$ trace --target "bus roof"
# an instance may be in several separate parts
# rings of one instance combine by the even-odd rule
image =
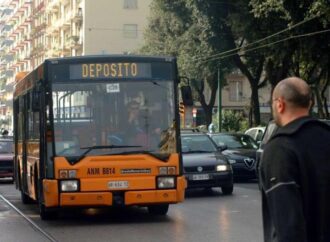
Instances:
[[[37,82],[46,77],[44,75],[49,75],[44,72],[48,72],[48,65],[54,66],[63,65],[75,65],[70,69],[66,67],[64,68],[60,67],[60,73],[53,77],[59,79],[64,77],[64,79],[68,77],[77,80],[85,78],[92,78],[95,76],[89,76],[81,77],[82,68],[76,65],[94,63],[90,66],[100,65],[96,63],[117,63],[125,62],[125,64],[130,63],[135,63],[142,68],[141,75],[136,75],[135,78],[153,78],[152,71],[151,72],[152,67],[147,67],[142,63],[165,63],[173,65],[176,61],[176,58],[172,56],[158,56],[136,55],[90,55],[84,56],[65,57],[45,59],[43,63],[42,63],[32,71],[30,73],[26,72],[21,72],[16,75],[16,81],[14,91],[14,98],[32,88]],[[164,78],[174,74],[177,70],[173,72],[168,69],[163,67],[160,69],[155,66],[154,68],[156,68],[161,77],[159,78]],[[95,78],[95,80],[111,76],[99,75],[101,76]],[[129,73],[126,78],[130,78],[133,76]],[[114,78],[120,77],[118,76],[112,76]],[[90,73],[94,73],[92,69]],[[107,65],[106,68],[110,68]],[[162,73],[159,72],[161,70]]]
[[[52,62],[58,61],[60,62],[64,62],[69,61],[67,62],[76,61],[80,61],[84,62],[85,61],[94,60],[94,61],[98,59],[101,60],[111,59],[112,60],[128,60],[128,59],[132,61],[151,61],[149,62],[157,61],[161,61],[170,62],[176,60],[176,58],[172,56],[160,56],[140,55],[121,55],[117,54],[119,55],[91,55],[81,56],[63,57],[46,59],[45,62],[49,61]]]

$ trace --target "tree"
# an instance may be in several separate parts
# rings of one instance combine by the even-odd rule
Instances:
[[[312,88],[318,105],[319,116],[323,118],[329,117],[327,106],[327,102],[324,94],[326,89],[329,85],[329,58],[330,48],[329,43],[330,35],[329,31],[330,11],[330,6],[327,0],[301,1],[292,1],[286,0],[282,1],[268,0],[251,0],[250,3],[253,9],[253,12],[256,18],[266,20],[273,22],[277,20],[283,23],[287,27],[293,28],[273,39],[274,40],[285,39],[272,47],[268,48],[269,52],[267,66],[267,76],[274,87],[280,80],[289,75],[297,76],[306,80]],[[269,24],[269,28],[273,27]]]
[[[221,68],[220,73],[223,81],[225,75],[235,66],[246,76],[250,84],[251,90],[250,114],[251,113],[250,125],[256,125],[260,124],[260,117],[258,93],[258,89],[263,86],[265,82],[263,73],[265,60],[265,56],[260,52],[248,53],[243,50],[239,52],[234,52],[234,56],[228,57],[218,54],[233,49],[242,48],[261,36],[265,30],[261,21],[257,20],[250,11],[251,10],[244,0],[236,1],[235,3],[212,0],[208,1],[192,0],[184,0],[168,1],[154,0],[151,10],[152,14],[150,21],[149,27],[146,33],[146,44],[142,50],[144,53],[159,54],[168,54],[177,56],[180,70],[180,73],[197,81],[192,82],[207,117],[207,125],[211,122],[212,109],[215,101],[218,86],[217,77],[218,68]],[[204,90],[204,85],[195,85],[201,81],[205,82],[211,91],[210,99],[208,103],[205,99]]]
[[[146,45],[141,49],[143,53],[172,55],[177,56],[180,74],[189,77],[207,117],[207,125],[211,122],[212,111],[215,101],[218,87],[217,72],[220,64],[221,79],[236,66],[248,80],[251,88],[250,111],[250,126],[260,124],[260,116],[258,90],[265,85],[267,80],[274,87],[279,81],[290,75],[299,76],[307,80],[313,88],[319,108],[324,107],[319,112],[329,117],[326,107],[325,91],[329,84],[329,32],[306,37],[305,34],[329,29],[330,10],[326,0],[302,1],[250,0],[249,4],[244,0],[231,1],[213,0],[154,0],[151,9],[151,15],[146,35]],[[211,90],[210,100],[206,100],[204,93],[206,84]]]
[[[141,50],[142,53],[167,55],[177,56],[180,75],[185,76],[192,80],[192,85],[205,112],[207,126],[212,122],[212,110],[216,99],[216,95],[218,87],[217,72],[219,67],[217,61],[205,61],[204,57],[209,56],[227,49],[226,41],[223,35],[219,34],[217,22],[210,18],[210,11],[214,11],[211,6],[203,1],[195,0],[178,0],[174,1],[166,0],[154,0],[151,5],[151,14],[148,28],[145,34],[145,44]],[[221,65],[221,74],[222,76],[229,71],[231,67],[231,63],[229,62]],[[205,89],[205,85],[200,85],[200,83],[206,83],[210,88],[211,92],[210,99],[206,100],[204,93]]]

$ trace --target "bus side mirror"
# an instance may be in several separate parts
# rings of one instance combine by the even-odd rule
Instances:
[[[181,93],[183,104],[186,106],[192,106],[193,104],[192,91],[190,86],[182,86],[181,89]]]
[[[34,112],[39,111],[40,111],[40,105],[41,107],[40,100],[40,91],[39,91],[35,89],[32,92],[32,109]]]

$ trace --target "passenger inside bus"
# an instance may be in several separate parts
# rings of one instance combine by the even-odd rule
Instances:
[[[140,110],[140,105],[137,101],[133,100],[128,104],[127,111],[127,123],[125,128],[126,132],[126,137],[128,137],[127,143],[134,145],[138,144],[142,146],[146,146],[147,144],[147,135],[145,131],[145,123],[143,120],[142,110]]]

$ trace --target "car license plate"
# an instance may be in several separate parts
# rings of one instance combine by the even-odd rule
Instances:
[[[209,180],[210,178],[209,174],[196,174],[194,175],[193,175],[192,179],[195,180]]]
[[[111,189],[119,189],[128,188],[129,186],[129,185],[128,181],[110,181],[112,182],[108,182],[108,188]]]

